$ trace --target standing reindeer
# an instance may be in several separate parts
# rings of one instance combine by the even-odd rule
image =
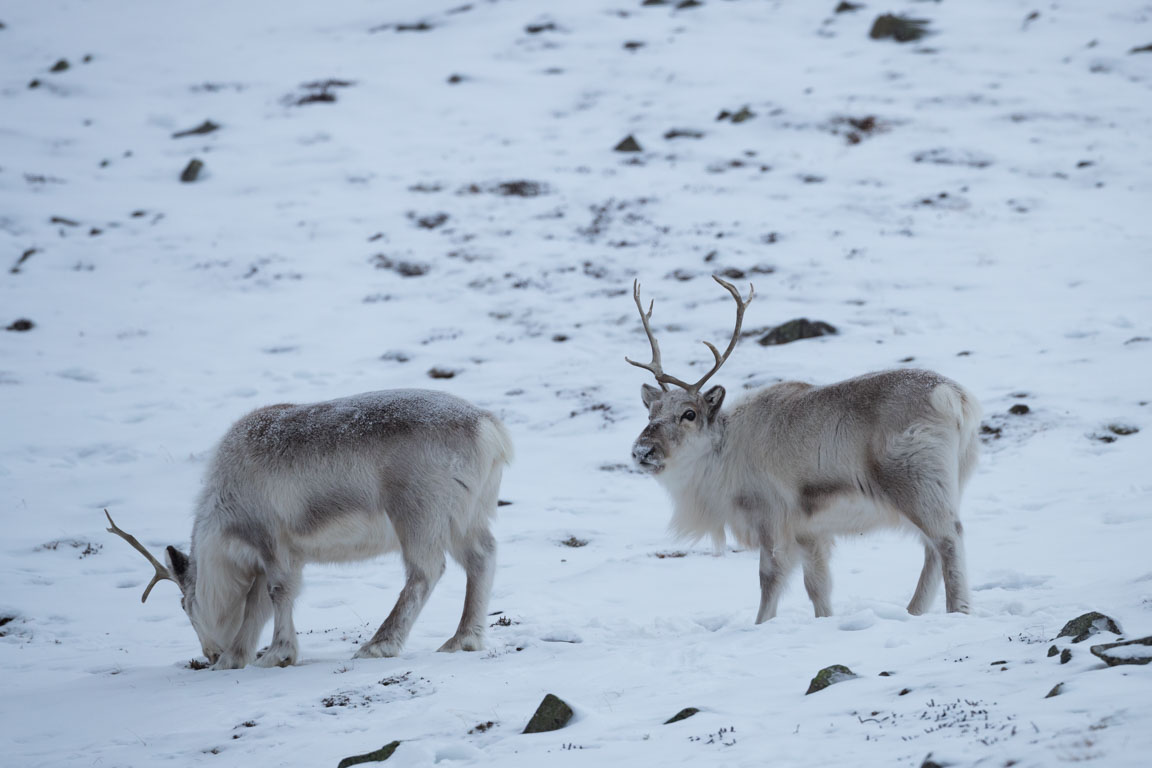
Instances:
[[[398,655],[414,622],[444,570],[446,551],[465,568],[467,579],[464,609],[457,631],[439,651],[482,650],[487,605],[495,568],[495,542],[488,526],[495,512],[503,465],[511,460],[513,449],[507,431],[495,416],[447,393],[402,389],[375,392],[309,405],[280,404],[258,409],[233,424],[216,449],[198,502],[189,556],[169,545],[164,566],[133,537],[113,525],[107,530],[124,538],[154,565],[156,573],[142,596],[142,603],[159,580],[173,580],[182,592],[182,605],[197,633],[205,655],[216,669],[242,668],[253,659],[260,634],[270,615],[274,616],[273,640],[256,664],[265,667],[294,665],[299,651],[291,613],[305,563],[357,561],[400,549],[407,577],[395,607],[371,639],[357,650],[356,659]]]
[[[737,302],[736,328],[724,354],[707,342],[716,364],[693,385],[663,373],[658,343],[649,324],[654,304],[644,311],[637,282],[633,295],[653,352],[650,364],[627,361],[654,374],[661,389],[643,384],[642,400],[649,412],[649,423],[633,445],[632,456],[642,470],[655,476],[673,498],[672,529],[679,534],[696,538],[729,530],[744,547],[759,547],[761,598],[756,623],[773,618],[786,580],[798,559],[803,561],[804,585],[818,617],[831,615],[829,557],[835,535],[857,534],[885,526],[917,531],[924,544],[924,564],[908,612],[919,615],[928,609],[943,575],[947,611],[969,613],[970,603],[958,509],[960,495],[976,463],[980,409],[975,397],[958,383],[925,370],[896,370],[874,373],[823,386],[784,381],[755,393],[727,412],[721,412],[726,390],[719,386],[699,391],[730,356],[740,336],[743,316],[754,292],[744,301],[734,285],[715,277]]]

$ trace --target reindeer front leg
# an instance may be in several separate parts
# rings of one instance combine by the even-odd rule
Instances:
[[[274,626],[272,642],[255,664],[264,667],[286,667],[296,663],[298,656],[298,643],[292,615],[294,602],[299,592],[302,578],[302,567],[276,568],[267,575],[267,593],[271,602],[274,619]]]
[[[768,536],[762,534],[761,541],[759,572],[760,576],[761,598],[756,623],[759,624],[775,617],[779,599],[791,571],[795,564],[795,549],[792,542],[774,544]]]

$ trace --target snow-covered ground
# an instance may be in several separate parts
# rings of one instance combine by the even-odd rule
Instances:
[[[1152,745],[1152,666],[1106,668],[1078,643],[1067,665],[1045,654],[1064,621],[1093,608],[1118,619],[1128,638],[1152,634],[1152,406],[1152,51],[1152,4],[1127,0],[900,2],[833,14],[834,2],[707,2],[692,8],[613,1],[331,0],[325,3],[43,0],[0,3],[0,327],[30,319],[31,330],[0,332],[0,618],[0,762],[4,765],[327,765],[401,739],[389,766],[449,761],[489,765],[919,765],[926,755],[956,765],[1146,765]],[[496,527],[501,552],[487,652],[435,654],[457,624],[463,573],[451,565],[398,659],[349,660],[391,607],[403,579],[399,558],[308,570],[296,613],[302,660],[292,669],[192,670],[199,647],[170,583],[139,604],[149,565],[105,530],[104,507],[152,549],[187,544],[193,499],[212,444],[237,417],[260,405],[408,386],[440,387],[500,413],[518,444]],[[670,371],[687,376],[731,330],[732,300],[707,277],[726,270],[757,287],[744,327],[754,331],[803,315],[839,326],[840,335],[764,348],[749,335],[717,378],[730,395],[786,377],[823,382],[910,363],[960,380],[982,399],[990,434],[963,506],[975,607],[972,616],[904,612],[921,563],[918,543],[884,533],[842,544],[833,558],[835,617],[816,619],[796,577],[775,620],[755,627],[757,553],[670,540],[668,502],[653,480],[629,471],[629,445],[646,422],[638,390],[650,377],[622,360],[648,354],[629,290],[641,278]],[[567,699],[578,715],[566,730],[528,737],[519,733],[546,692]],[[873,19],[887,11],[928,19],[932,36],[905,44],[868,38]],[[810,677],[829,664],[849,665],[860,677],[805,697]],[[197,182],[178,180],[191,158],[205,163]],[[702,712],[673,726],[662,722],[689,705]],[[218,131],[172,138],[210,119]],[[629,134],[642,152],[612,151]]]

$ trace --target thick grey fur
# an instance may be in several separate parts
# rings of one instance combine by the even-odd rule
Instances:
[[[971,608],[958,503],[977,460],[980,407],[975,397],[957,383],[930,371],[906,369],[873,373],[826,386],[786,381],[755,393],[728,412],[723,412],[724,389],[716,386],[702,394],[644,386],[641,393],[651,421],[633,445],[633,457],[641,469],[653,474],[673,498],[673,531],[697,539],[709,534],[722,542],[727,529],[742,546],[759,548],[761,596],[757,624],[773,617],[788,576],[798,560],[802,561],[805,587],[818,617],[831,615],[829,557],[836,535],[859,534],[882,526],[912,530],[924,541],[924,565],[908,610],[915,615],[927,611],[943,576],[947,611],[968,613]]]
[[[496,417],[450,394],[420,390],[386,390],[308,405],[273,405],[253,411],[233,425],[216,448],[198,501],[189,556],[168,547],[168,567],[182,589],[185,609],[214,668],[240,668],[253,661],[261,629],[274,616],[273,642],[256,663],[261,666],[286,666],[296,663],[299,651],[291,613],[305,563],[357,561],[400,549],[407,577],[395,607],[373,637],[358,649],[356,658],[398,655],[414,622],[444,570],[448,552],[468,574],[463,615],[455,634],[439,650],[481,650],[497,549],[489,524],[495,511],[503,466],[512,459],[513,448],[507,431]]]

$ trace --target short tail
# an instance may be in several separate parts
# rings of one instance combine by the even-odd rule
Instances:
[[[506,428],[499,419],[492,415],[488,414],[481,420],[480,431],[480,442],[483,450],[493,457],[493,461],[499,466],[511,464],[514,458],[514,448],[511,437]]]

